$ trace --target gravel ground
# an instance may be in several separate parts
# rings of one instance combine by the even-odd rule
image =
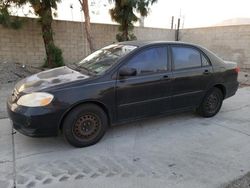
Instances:
[[[39,72],[43,69],[39,68],[37,68],[30,66],[20,64],[16,63],[4,62],[0,62],[0,87],[2,83],[3,84],[14,83],[17,81],[32,74]]]
[[[7,98],[11,92],[16,82],[21,79],[35,73],[42,71],[42,69],[41,68],[37,68],[30,66],[25,66],[20,64],[7,62],[0,62],[0,118],[8,117],[7,116],[6,109],[6,105],[5,105]]]

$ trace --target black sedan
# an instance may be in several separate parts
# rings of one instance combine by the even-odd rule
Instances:
[[[238,88],[237,76],[239,70],[236,63],[224,61],[208,50],[198,45],[176,42],[146,42],[130,41],[110,45],[93,53],[81,61],[71,65],[44,71],[26,78],[17,83],[7,103],[8,113],[15,129],[28,136],[56,136],[61,130],[69,143],[77,147],[89,146],[98,142],[103,136],[109,125],[114,125],[138,119],[194,109],[203,117],[211,117],[217,114],[221,107],[223,100],[235,94]]]

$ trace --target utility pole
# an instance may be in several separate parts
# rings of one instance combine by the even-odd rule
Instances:
[[[73,4],[70,4],[71,14],[72,20],[73,22]]]
[[[171,30],[173,30],[174,22],[174,16],[172,16],[171,21]]]
[[[175,40],[178,41],[179,41],[179,36],[180,22],[180,18],[178,18],[177,28],[176,31],[176,35]]]

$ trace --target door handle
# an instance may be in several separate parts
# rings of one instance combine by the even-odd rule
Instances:
[[[206,70],[204,70],[203,74],[207,75],[211,73],[210,72],[207,68]]]
[[[165,75],[161,78],[164,80],[169,80],[171,78],[167,75]]]

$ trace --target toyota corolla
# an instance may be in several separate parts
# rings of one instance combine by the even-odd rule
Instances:
[[[15,129],[28,136],[56,136],[60,131],[71,145],[78,147],[84,147],[97,143],[103,136],[109,126],[149,117],[169,114],[175,112],[190,110],[194,110],[203,117],[211,117],[217,114],[221,107],[224,99],[234,95],[238,88],[237,78],[239,69],[236,63],[224,61],[208,50],[198,45],[178,42],[149,42],[130,41],[110,45],[99,50],[77,63],[66,66],[45,71],[28,77],[18,82],[7,102],[8,113]]]

